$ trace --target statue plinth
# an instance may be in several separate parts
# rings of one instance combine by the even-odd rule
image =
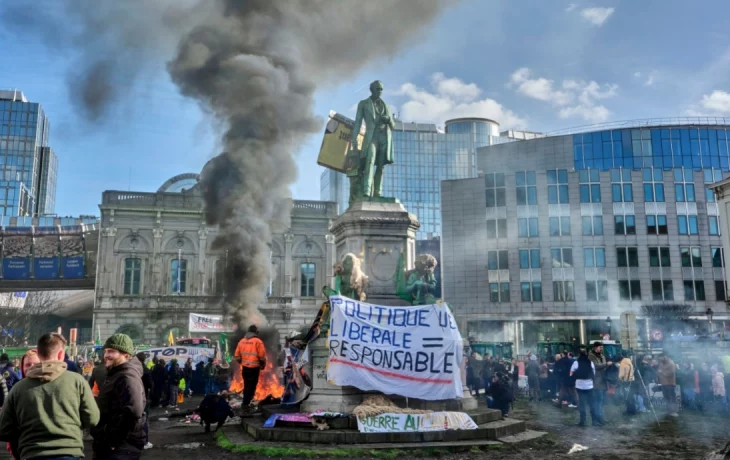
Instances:
[[[356,254],[361,261],[361,268],[368,277],[366,302],[391,306],[404,306],[410,304],[396,295],[396,272],[401,254],[404,258],[406,270],[412,268],[415,260],[415,246],[416,232],[420,226],[416,216],[409,213],[402,204],[391,198],[373,198],[366,201],[357,201],[350,206],[347,211],[337,218],[331,226],[330,232],[334,235],[338,261],[348,253]]]

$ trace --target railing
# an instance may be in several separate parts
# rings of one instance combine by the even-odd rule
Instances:
[[[551,137],[589,132],[646,127],[671,126],[690,126],[694,125],[705,126],[717,125],[730,127],[730,118],[726,117],[669,117],[667,118],[654,118],[627,120],[585,125],[550,132],[545,135]]]

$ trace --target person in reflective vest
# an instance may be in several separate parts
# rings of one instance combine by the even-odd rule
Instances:
[[[258,330],[255,325],[251,325],[243,339],[240,340],[235,351],[234,357],[241,365],[244,384],[242,410],[247,410],[254,397],[259,378],[260,370],[266,368],[266,351],[263,343],[258,336]]]

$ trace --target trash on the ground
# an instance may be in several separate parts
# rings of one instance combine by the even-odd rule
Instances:
[[[568,454],[571,454],[583,451],[588,450],[588,447],[578,444],[573,444],[573,445],[569,451],[568,450]]]
[[[205,447],[205,443],[196,442],[191,443],[174,444],[163,446],[167,449],[196,449],[198,448]]]
[[[168,421],[169,419],[165,417],[162,417],[158,418],[158,421]]]

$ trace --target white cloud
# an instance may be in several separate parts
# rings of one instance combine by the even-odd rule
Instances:
[[[643,83],[645,87],[646,86],[651,86],[655,83],[656,73],[655,71],[652,71],[647,74],[645,79]],[[641,79],[642,77],[643,73],[638,71],[633,74],[634,78]]]
[[[595,8],[588,8],[581,10],[581,16],[586,20],[592,24],[596,26],[601,26],[608,20],[610,16],[614,13],[615,9],[613,8],[593,7]]]
[[[730,114],[730,93],[720,90],[715,90],[709,95],[703,95],[701,103],[702,108],[712,113],[721,114]]]
[[[640,78],[642,74],[640,73],[642,72],[638,72],[638,71],[634,73],[634,77],[639,78]]]
[[[595,123],[607,120],[612,113],[605,106],[597,103],[596,101],[614,98],[617,94],[618,86],[614,84],[607,84],[601,85],[593,80],[589,82],[569,79],[563,80],[558,89],[558,85],[552,80],[541,77],[533,78],[530,68],[520,68],[512,74],[508,87],[515,88],[516,92],[530,98],[550,103],[554,106],[559,107],[558,114],[561,118],[581,118]]]
[[[466,83],[457,78],[447,78],[441,73],[435,73],[431,78],[431,90],[419,88],[412,83],[404,83],[395,93],[408,99],[401,107],[399,118],[405,121],[430,122],[440,124],[449,119],[464,117],[482,117],[492,119],[500,123],[503,128],[526,129],[526,120],[522,118],[493,99],[489,98],[480,98],[482,91],[475,83]]]
[[[566,12],[570,12],[577,8],[577,5],[574,3],[572,3],[568,5],[568,6],[565,10]]]

